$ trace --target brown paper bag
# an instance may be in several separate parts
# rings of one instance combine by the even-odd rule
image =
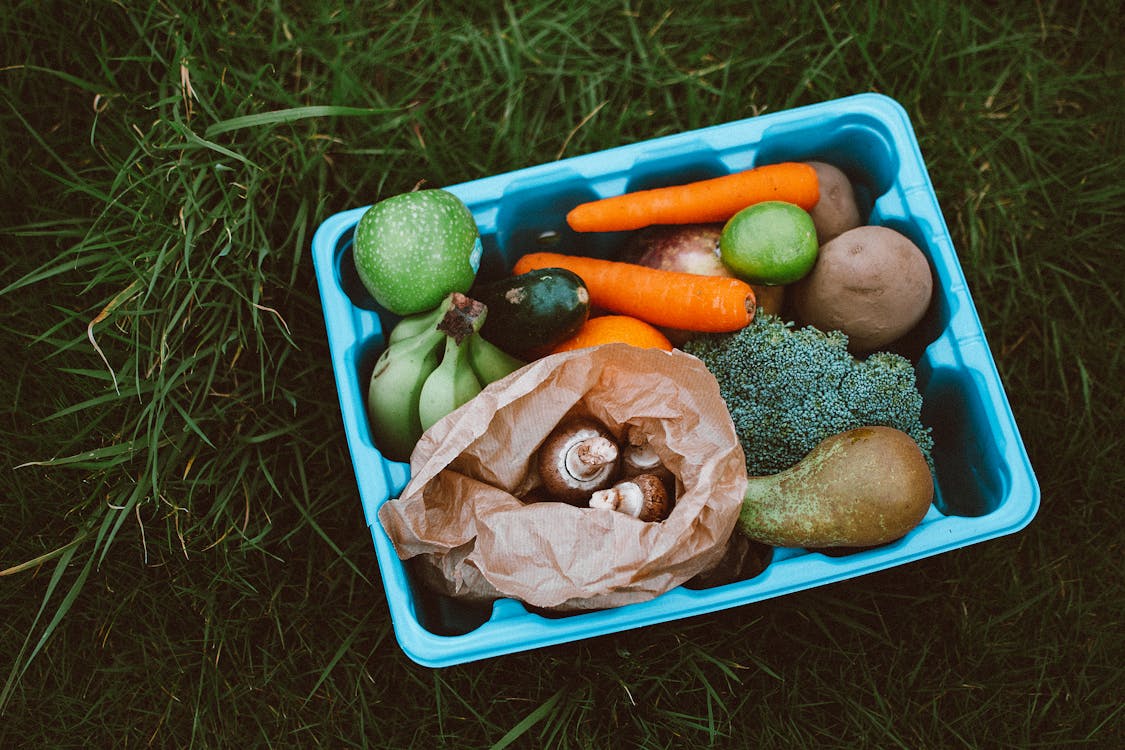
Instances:
[[[743,454],[715,380],[698,359],[685,353],[608,344],[544,357],[484,389],[480,395],[434,425],[422,436],[411,458],[411,480],[401,496],[382,505],[378,516],[399,554],[427,584],[450,596],[479,601],[510,597],[539,608],[564,611],[612,607],[651,599],[716,564],[736,522],[747,479]],[[639,425],[676,479],[676,500],[670,516],[662,522],[644,522],[614,511],[578,507],[556,502],[525,503],[520,500],[533,478],[529,470],[536,449],[559,422],[575,413],[593,416],[620,438],[629,425]]]

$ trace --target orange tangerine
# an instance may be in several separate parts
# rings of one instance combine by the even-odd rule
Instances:
[[[620,342],[643,348],[654,348],[670,351],[674,346],[661,331],[652,325],[635,317],[623,315],[604,315],[589,318],[583,326],[571,337],[555,347],[553,353],[567,351],[609,343]]]

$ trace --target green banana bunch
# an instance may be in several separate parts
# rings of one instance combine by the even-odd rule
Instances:
[[[447,336],[435,326],[411,336],[401,337],[388,345],[377,361],[369,381],[367,400],[367,413],[380,450],[390,460],[407,461],[422,432],[418,406],[419,396],[426,380],[439,364],[442,343]]]
[[[418,408],[422,429],[426,430],[443,417],[471,399],[481,391],[482,387],[480,380],[472,368],[468,354],[469,348],[468,339],[457,340],[455,336],[446,336],[444,353],[441,362],[425,381],[420,392]]]
[[[402,318],[391,330],[387,340],[388,346],[422,333],[434,331],[453,306],[453,295],[447,295],[439,306],[429,311],[425,311]]]
[[[440,419],[475,396],[487,385],[522,367],[524,363],[504,352],[481,337],[479,332],[487,311],[484,305],[459,293],[452,293],[434,310],[405,317],[391,330],[386,348],[377,361],[369,382],[367,409],[378,448],[390,460],[407,461],[422,433]]]
[[[473,370],[480,380],[482,384],[486,385],[500,379],[522,367],[525,363],[500,349],[485,339],[478,332],[469,337],[466,341],[468,348],[468,359]]]

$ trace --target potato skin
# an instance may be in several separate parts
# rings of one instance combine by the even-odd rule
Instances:
[[[833,165],[818,161],[811,161],[807,163],[814,168],[817,174],[820,191],[820,197],[817,203],[809,212],[816,228],[818,243],[822,245],[846,231],[861,225],[862,221],[853,185],[845,173]]]
[[[855,353],[871,352],[884,347],[902,337],[921,320],[929,305],[933,289],[932,273],[925,255],[909,238],[888,227],[865,225],[847,231],[821,246],[817,262],[811,272],[792,287],[791,294],[797,318],[803,324],[826,330],[840,330],[848,335],[850,349]]]

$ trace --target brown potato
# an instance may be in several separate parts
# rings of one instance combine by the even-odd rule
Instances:
[[[807,163],[816,170],[819,183],[820,196],[818,202],[809,212],[816,228],[818,243],[822,245],[844,232],[862,224],[854,188],[846,174],[834,165],[817,161],[810,161]]]
[[[933,284],[932,273],[925,255],[909,238],[887,227],[869,225],[848,230],[822,246],[812,271],[792,287],[791,295],[798,321],[823,330],[841,330],[849,336],[849,348],[856,353],[869,352],[882,348],[903,336],[920,321],[929,306]]]

